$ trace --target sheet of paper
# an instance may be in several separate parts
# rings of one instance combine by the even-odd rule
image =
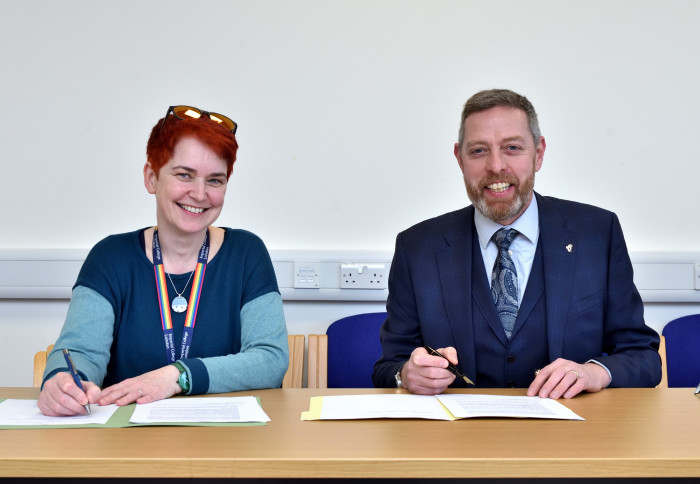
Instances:
[[[152,403],[136,405],[129,422],[148,424],[148,423],[209,422],[269,422],[269,418],[258,403],[257,399],[251,395],[246,397],[216,397],[194,398],[176,398],[157,401]]]
[[[554,400],[535,397],[517,396],[481,395],[475,394],[444,394],[436,397],[456,418],[491,417],[504,417],[527,418],[585,420],[568,408]]]
[[[105,424],[117,409],[116,405],[101,406],[97,405],[90,405],[92,416],[83,415],[68,417],[51,417],[43,415],[39,410],[37,406],[37,400],[30,400],[8,399],[0,403],[0,426],[37,426],[60,425]]]
[[[401,394],[377,394],[372,395],[328,396],[323,397],[320,419],[324,420],[341,419],[405,418],[414,418],[444,420],[452,420],[437,399],[432,396],[428,396]]]

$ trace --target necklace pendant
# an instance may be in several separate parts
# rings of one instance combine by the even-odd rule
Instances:
[[[174,311],[178,313],[181,313],[187,310],[187,306],[188,306],[187,302],[185,298],[181,296],[177,296],[177,297],[173,299],[171,306]]]

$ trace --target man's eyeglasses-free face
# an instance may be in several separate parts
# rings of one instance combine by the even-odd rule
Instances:
[[[167,111],[162,123],[161,128],[171,113],[179,119],[183,120],[189,118],[197,119],[204,115],[213,121],[221,124],[234,134],[236,133],[237,127],[237,123],[232,120],[228,117],[222,114],[205,111],[195,107],[183,105],[178,105],[176,106],[170,106]]]

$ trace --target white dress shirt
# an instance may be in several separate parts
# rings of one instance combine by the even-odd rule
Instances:
[[[533,265],[539,234],[539,218],[537,200],[533,193],[531,202],[523,214],[512,224],[505,227],[516,229],[519,233],[512,242],[509,252],[516,268],[519,294],[518,301],[519,306],[522,301],[528,279]],[[474,221],[478,236],[481,251],[488,279],[490,284],[494,264],[498,254],[498,247],[492,239],[493,234],[504,226],[484,216],[479,210],[475,210]]]

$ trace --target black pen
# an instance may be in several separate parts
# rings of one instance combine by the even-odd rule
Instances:
[[[474,385],[474,383],[465,375],[457,368],[449,362],[445,356],[444,356],[436,350],[431,347],[427,345],[423,347],[428,351],[429,354],[443,358],[448,361],[448,365],[447,369],[452,373],[458,377],[463,379],[468,384]]]
[[[76,366],[74,364],[68,349],[63,349],[63,354],[69,368],[69,371],[74,381],[79,388],[87,395],[81,383],[80,377],[79,377]],[[84,406],[88,415],[91,416],[91,412],[90,408],[89,403]]]

